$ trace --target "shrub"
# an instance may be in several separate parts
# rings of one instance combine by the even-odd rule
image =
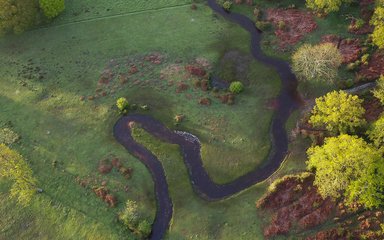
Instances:
[[[139,213],[138,206],[136,202],[132,200],[127,200],[126,205],[124,209],[118,216],[119,220],[123,222],[126,226],[132,230],[134,230],[138,224],[139,222]]]
[[[361,58],[361,63],[365,65],[367,65],[369,60],[370,55],[368,54],[364,54]]]
[[[355,26],[358,30],[359,29],[364,26],[365,22],[363,19],[360,18],[356,20],[355,22]]]
[[[126,98],[122,97],[118,99],[116,103],[117,108],[119,109],[121,113],[127,113],[129,106],[129,104]]]
[[[146,239],[150,234],[151,232],[151,227],[152,227],[150,222],[144,218],[140,212],[139,207],[136,201],[131,200],[127,200],[125,208],[122,212],[120,212],[118,216],[119,220],[125,224],[128,228],[136,234],[137,234],[141,237]]]
[[[2,128],[4,129],[0,129],[0,144],[10,145],[14,143],[19,140],[20,136],[16,133],[11,130],[12,129],[6,128]]]
[[[45,16],[50,19],[51,19],[59,15],[65,8],[65,4],[64,0],[39,0],[40,7],[43,11]]]
[[[152,229],[150,228],[152,227],[150,223],[146,220],[144,220],[140,222],[137,228],[137,230],[141,236],[145,238],[149,236],[151,232]]]
[[[286,28],[286,23],[283,21],[279,21],[278,24],[278,29],[283,30]]]
[[[271,26],[270,22],[264,21],[256,21],[255,24],[256,28],[262,31],[265,31],[270,29],[271,27]]]
[[[256,7],[257,8],[254,8],[253,14],[256,20],[260,19],[261,15],[261,10],[260,9]]]
[[[230,92],[235,93],[233,94],[238,94],[244,90],[244,87],[242,83],[238,81],[233,82],[231,83],[229,88]]]
[[[222,8],[223,6],[224,10],[229,11],[230,10],[232,6],[232,2],[230,1],[225,1],[222,5]]]

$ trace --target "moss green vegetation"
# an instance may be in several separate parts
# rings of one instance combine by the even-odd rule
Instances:
[[[0,40],[0,84],[0,127],[9,122],[13,130],[22,138],[11,146],[26,158],[43,192],[32,199],[30,206],[22,211],[9,197],[9,181],[0,179],[0,195],[2,218],[0,222],[0,237],[7,239],[27,239],[36,235],[40,239],[129,239],[135,236],[116,218],[128,199],[135,201],[145,210],[150,220],[154,218],[156,204],[154,199],[152,178],[146,168],[115,141],[112,135],[112,128],[119,115],[115,111],[116,98],[124,96],[132,103],[149,106],[149,111],[136,110],[141,113],[150,114],[172,128],[176,114],[185,114],[185,119],[177,128],[197,134],[203,143],[202,151],[205,167],[216,182],[226,182],[246,173],[262,162],[270,149],[269,126],[273,111],[267,107],[270,100],[277,95],[280,84],[276,73],[254,61],[250,62],[242,80],[247,90],[237,97],[233,106],[222,104],[215,97],[213,92],[203,92],[190,88],[183,94],[176,94],[174,88],[159,90],[156,80],[160,79],[160,71],[179,60],[186,63],[198,58],[205,58],[220,72],[219,59],[232,49],[246,56],[249,51],[249,38],[248,33],[216,16],[204,4],[199,4],[196,12],[190,9],[189,1],[136,1],[66,1],[66,11],[49,25],[26,32],[22,35],[5,37]],[[253,212],[255,199],[259,193],[248,192],[244,198],[227,201],[221,205],[205,203],[187,188],[191,197],[193,207],[184,207],[184,202],[176,201],[178,213],[172,226],[179,233],[172,238],[177,239],[187,230],[189,237],[202,229],[207,239],[211,236],[241,236],[250,239],[262,232]],[[154,52],[160,52],[164,57],[163,64],[153,66],[152,70],[140,70],[136,78],[143,84],[128,84],[117,88],[104,97],[97,96],[98,81],[106,66],[115,60],[128,71],[124,61],[128,59],[137,60]],[[99,161],[112,155],[120,158],[123,164],[134,169],[132,178],[127,180],[115,170],[105,176],[97,172]],[[110,208],[93,193],[92,187],[100,187],[104,180],[117,197],[119,204],[117,208]],[[200,106],[197,101],[201,97],[212,98],[212,106]],[[175,185],[174,192],[190,183],[187,176],[183,175],[180,185]],[[89,184],[84,188],[78,183],[86,180]],[[184,222],[186,215],[191,216],[189,222]],[[206,204],[211,211],[204,213]],[[186,94],[191,94],[193,98],[189,100]],[[128,184],[128,193],[123,189]],[[175,77],[175,82],[183,80]],[[17,226],[23,226],[23,231]]]
[[[39,4],[41,9],[43,10],[44,14],[47,18],[51,19],[59,15],[65,8],[65,1],[63,0],[39,0]]]

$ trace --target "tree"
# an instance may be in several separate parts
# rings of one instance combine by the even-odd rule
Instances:
[[[311,9],[316,11],[320,11],[326,13],[334,12],[339,10],[340,6],[344,3],[349,3],[352,1],[350,0],[306,0],[307,7]]]
[[[139,213],[138,206],[136,202],[132,200],[127,200],[125,208],[119,215],[119,219],[127,226],[132,230],[134,230],[137,226],[139,222]]]
[[[362,99],[355,95],[351,95],[343,91],[338,91],[340,92],[333,91],[315,100],[316,104],[312,111],[312,115],[309,120],[309,123],[316,127],[321,127],[325,126],[327,130],[335,133],[339,133],[354,132],[355,128],[359,127],[365,123],[363,116],[365,112],[365,110],[361,105],[363,101]]]
[[[20,33],[24,31],[30,27],[38,23],[38,17],[39,8],[37,0],[0,0],[0,35],[10,32],[16,33]]]
[[[237,94],[243,91],[244,89],[244,87],[242,83],[238,81],[233,82],[231,83],[229,88],[230,92],[231,92],[235,94]]]
[[[335,45],[331,43],[326,43],[324,44],[316,45],[304,44],[293,54],[292,59],[292,67],[297,76],[305,80],[322,80],[331,82],[337,77],[338,69],[342,62],[342,57],[339,51]]]
[[[131,200],[127,200],[125,208],[118,216],[120,220],[121,221],[132,231],[144,238],[148,237],[151,232],[151,227],[152,227],[148,220],[144,219],[144,218],[140,212],[139,207],[136,201]]]
[[[384,1],[380,0],[381,1],[377,1],[377,6],[375,9],[374,13],[370,22],[375,28],[372,34],[372,42],[380,48],[384,48]]]
[[[382,204],[384,199],[384,163],[378,150],[360,138],[344,134],[337,137],[327,138],[323,146],[317,146],[309,148],[307,152],[308,156],[307,167],[310,170],[315,170],[315,179],[314,183],[318,188],[320,194],[324,197],[330,197],[337,198],[341,196],[345,197],[347,203],[351,203],[355,201],[364,205],[368,208],[376,207]]]
[[[372,92],[375,97],[380,100],[380,101],[384,106],[384,75],[383,75],[378,79],[376,89],[375,88]]]
[[[65,1],[63,0],[39,0],[40,7],[43,11],[45,16],[51,19],[59,15],[65,8]]]
[[[116,105],[118,109],[119,109],[121,113],[126,113],[128,111],[129,105],[129,104],[126,98],[122,97],[121,97],[117,100]]]
[[[369,139],[374,143],[375,146],[379,148],[384,147],[384,115],[381,115],[381,116],[378,120],[373,123],[370,129],[370,130],[367,131]]]
[[[11,196],[16,197],[19,203],[23,205],[27,205],[30,201],[36,192],[36,186],[37,182],[33,175],[32,171],[24,160],[22,156],[15,151],[9,148],[3,144],[0,144],[0,177],[5,177],[15,181],[11,189]]]

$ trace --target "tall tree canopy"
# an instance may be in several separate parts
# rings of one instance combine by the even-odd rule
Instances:
[[[36,24],[37,24],[38,20],[39,6],[37,0],[0,0],[0,35],[10,32],[19,33]]]
[[[315,179],[314,184],[318,187],[320,194],[324,197],[336,197],[344,196],[348,203],[356,201],[368,208],[380,206],[383,202],[384,198],[384,161],[381,155],[377,149],[364,141],[363,139],[353,136],[344,134],[337,137],[326,138],[324,146],[317,146],[309,148],[307,152],[309,159],[307,162],[308,169],[315,170]]]
[[[369,131],[368,132],[369,139],[373,142],[376,147],[381,148],[384,150],[384,115],[381,115],[381,116],[377,121],[373,123]]]
[[[376,6],[374,13],[371,20],[371,24],[375,27],[372,36],[373,43],[379,47],[380,48],[384,48],[384,0],[378,0]]]
[[[384,75],[383,75],[378,79],[376,88],[372,91],[374,96],[378,99],[380,100],[381,104],[383,104],[384,106]]]
[[[349,0],[306,0],[307,7],[313,10],[317,11],[321,11],[327,13],[338,11],[342,4],[345,3],[349,3],[353,1]]]
[[[301,79],[314,80],[320,80],[327,81],[331,82],[337,77],[338,69],[342,62],[342,57],[339,51],[335,45],[330,43],[323,44],[315,45],[305,44],[302,46],[293,54],[292,59],[292,67],[297,76]]]
[[[27,205],[30,201],[32,197],[36,192],[36,186],[37,182],[33,175],[32,171],[28,165],[24,160],[22,156],[15,151],[3,144],[0,144],[0,177],[5,177],[15,181],[11,189],[11,196],[17,198],[18,202],[23,205]]]
[[[336,133],[341,133],[354,132],[355,129],[365,123],[363,116],[365,109],[361,106],[363,100],[358,98],[358,96],[349,94],[343,91],[333,91],[321,97],[316,99],[316,104],[312,111],[312,115],[309,120],[309,123],[316,127],[323,127],[325,126],[327,130]]]

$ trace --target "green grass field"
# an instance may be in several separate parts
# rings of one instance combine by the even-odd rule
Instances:
[[[150,111],[138,110],[134,112],[152,115],[170,128],[186,131],[198,136],[202,144],[202,158],[204,166],[213,180],[218,183],[228,183],[263,163],[270,149],[270,122],[273,115],[273,101],[281,86],[276,72],[255,61],[249,54],[249,35],[241,28],[216,15],[201,0],[196,11],[190,9],[191,0],[175,0],[83,1],[67,0],[65,12],[52,22],[35,28],[20,35],[10,35],[0,39],[0,128],[8,127],[21,136],[20,141],[11,146],[25,157],[44,192],[36,195],[30,206],[23,208],[9,198],[10,181],[0,178],[0,240],[17,239],[134,239],[138,238],[117,220],[117,215],[128,199],[137,201],[147,219],[154,219],[156,208],[152,177],[140,161],[132,156],[113,139],[112,128],[119,117],[115,104],[117,98],[125,97],[132,103],[149,106]],[[156,155],[163,164],[174,206],[174,215],[166,239],[221,239],[263,239],[262,223],[254,203],[261,196],[272,181],[286,174],[296,173],[305,169],[306,149],[311,141],[299,137],[290,143],[290,153],[281,168],[268,179],[228,199],[216,202],[205,202],[194,193],[178,146],[162,142],[140,129],[135,129],[134,137]],[[206,92],[193,87],[195,77],[185,77],[184,66],[200,59],[208,63],[211,72],[224,78],[239,80],[245,82],[245,91],[236,97],[234,106],[222,104],[212,91]],[[344,37],[351,37],[345,32],[348,22],[343,15],[331,15],[326,18],[316,20],[320,27],[302,41],[316,43],[322,34],[337,33]],[[125,166],[133,168],[132,178],[127,180],[114,169],[109,174],[101,175],[98,171],[99,160],[114,157],[119,158]],[[100,187],[103,181],[117,197],[119,203],[116,208],[110,208],[92,192],[92,187]],[[337,86],[304,83],[299,86],[305,98],[314,98]],[[303,1],[287,0],[278,4],[272,1],[256,1],[262,7],[285,7],[293,3],[304,8]],[[119,84],[119,74],[127,74],[133,62],[140,71],[129,78],[127,84]],[[289,61],[290,52],[277,52],[275,46],[263,47],[268,54]],[[144,61],[145,55],[161,54],[161,64],[152,64]],[[109,86],[98,84],[100,77],[109,71],[114,75]],[[252,16],[253,7],[234,6],[234,11]],[[300,114],[296,111],[286,125],[288,131],[294,128]],[[187,83],[190,87],[181,93],[176,93],[177,84]],[[241,61],[241,74],[233,73],[233,63]],[[200,98],[211,98],[211,106],[203,106],[198,103]],[[174,116],[181,113],[186,117],[179,125],[175,125]],[[264,40],[274,40],[273,31],[264,33]],[[341,69],[341,78],[349,78],[350,74]],[[85,189],[78,182],[83,180],[90,182]],[[357,8],[353,7],[352,14],[357,14]],[[287,235],[285,239],[296,239]]]
[[[160,91],[152,81],[163,68],[181,59],[185,64],[196,58],[205,58],[220,72],[219,60],[227,51],[234,50],[247,57],[249,46],[249,36],[245,31],[221,18],[214,16],[209,8],[199,3],[197,11],[192,11],[187,1],[128,1],[110,2],[98,0],[85,2],[67,1],[67,12],[51,23],[16,36],[8,36],[0,39],[0,127],[10,127],[21,136],[21,140],[12,147],[21,153],[27,160],[45,193],[38,194],[29,207],[22,208],[9,199],[9,181],[0,180],[1,204],[0,239],[130,239],[135,237],[123,225],[118,222],[116,216],[127,199],[137,200],[150,218],[154,217],[156,207],[151,176],[145,167],[136,159],[127,153],[112,137],[112,127],[118,116],[113,106],[118,97],[125,96],[133,103],[148,104],[152,110],[143,113],[152,115],[174,129],[174,114],[185,114],[187,119],[176,128],[192,132],[202,140],[204,165],[214,180],[218,182],[227,182],[249,171],[262,162],[269,150],[269,124],[273,111],[267,108],[267,103],[277,94],[280,82],[274,72],[253,61],[249,62],[249,70],[246,75],[247,84],[245,92],[240,95],[233,106],[223,105],[209,93],[190,90],[182,94],[176,94],[173,87]],[[240,236],[244,239],[253,239],[261,234],[259,222],[254,213],[254,202],[265,186],[255,186],[240,196],[223,202],[209,204],[199,199],[192,191],[186,174],[169,174],[168,178],[171,183],[180,177],[180,185],[171,185],[176,211],[168,239],[211,239],[212,235],[220,239],[231,239],[235,236]],[[127,58],[137,59],[152,52],[159,52],[167,58],[162,65],[143,71],[144,75],[139,81],[148,81],[146,85],[129,84],[117,87],[114,92],[91,101],[80,101],[81,96],[94,96],[100,75],[111,60],[122,61]],[[99,160],[112,155],[119,157],[125,165],[134,168],[132,179],[126,180],[114,170],[109,175],[100,175],[97,171]],[[107,181],[107,185],[117,196],[120,203],[117,208],[110,208],[94,195],[90,187],[100,186],[102,181]],[[165,170],[170,173],[172,169],[185,169],[176,151],[169,151],[170,157],[166,159]],[[214,101],[210,107],[200,106],[196,101],[201,97],[209,97]],[[174,195],[180,186],[193,199],[190,203],[180,195]],[[89,188],[82,188],[75,179],[92,179]],[[125,184],[129,186],[129,192],[121,190]],[[174,166],[168,163],[172,160],[180,162]],[[192,101],[186,98],[187,93],[192,95]]]

